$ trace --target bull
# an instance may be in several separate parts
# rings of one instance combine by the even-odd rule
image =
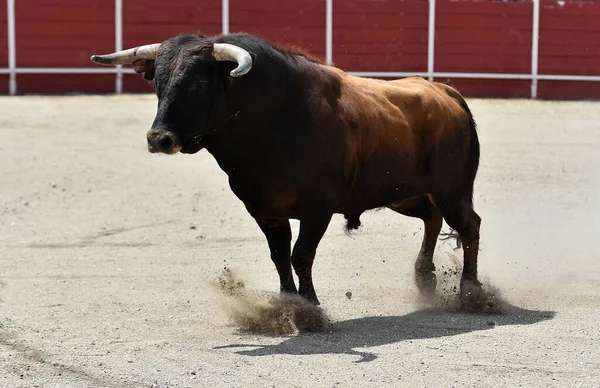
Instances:
[[[240,33],[215,36],[183,34],[167,40],[105,55],[93,55],[91,61],[105,65],[133,64],[135,71],[154,84],[158,101],[156,116],[146,137],[150,153],[193,154],[205,148],[227,175],[230,187],[265,235],[271,257],[279,276],[281,293],[298,293],[312,303],[320,304],[313,285],[312,266],[318,246],[334,214],[344,215],[348,232],[359,227],[361,213],[372,209],[388,208],[400,214],[421,219],[424,223],[424,238],[414,266],[416,286],[424,294],[432,294],[436,288],[434,251],[444,220],[456,233],[464,255],[460,289],[460,301],[484,292],[477,274],[480,219],[473,206],[473,189],[480,157],[480,148],[475,120],[460,92],[448,85],[414,77],[388,81],[356,77],[298,50],[273,45],[254,35]],[[300,220],[299,233],[292,251],[290,219]],[[294,272],[299,280],[296,288]]]

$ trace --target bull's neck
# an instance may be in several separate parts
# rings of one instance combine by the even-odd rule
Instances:
[[[273,147],[278,147],[278,139],[272,135],[280,131],[288,131],[304,122],[308,116],[312,100],[308,99],[315,84],[328,84],[328,77],[318,65],[307,61],[301,66],[295,64],[293,68],[287,61],[279,62],[277,71],[258,77],[243,89],[252,98],[246,98],[242,101],[235,101],[238,106],[222,125],[206,137],[206,148],[213,156],[223,171],[231,177],[240,176],[251,179],[258,168],[270,168]]]
[[[235,114],[222,126],[206,136],[205,142],[205,146],[207,150],[215,159],[223,171],[231,177],[237,175],[240,171],[245,169],[248,159],[252,153],[253,146],[252,142],[255,135],[251,133],[253,125],[244,120],[244,115],[242,109]]]

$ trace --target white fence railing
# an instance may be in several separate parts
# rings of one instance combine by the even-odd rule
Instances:
[[[423,72],[411,72],[347,71],[352,74],[364,77],[397,78],[415,75],[425,77],[431,80],[439,78],[486,79],[531,80],[531,98],[537,98],[537,90],[538,80],[573,81],[589,81],[596,82],[600,81],[600,76],[566,75],[538,74],[538,55],[540,0],[533,0],[531,67],[530,73],[485,73],[463,72],[436,72],[434,66],[436,0],[429,0],[428,47],[427,69]],[[0,68],[0,74],[9,74],[9,93],[13,95],[17,94],[17,74],[115,74],[115,93],[123,93],[123,74],[134,74],[133,69],[125,69],[120,66],[113,68],[21,68],[17,67],[16,52],[16,37],[15,0],[7,0],[8,56],[8,68]],[[332,63],[333,55],[333,0],[326,0],[326,7],[325,50],[327,63]],[[123,0],[115,0],[115,50],[121,50],[123,41],[123,14],[122,10]],[[222,0],[222,32],[225,34],[230,32],[229,19],[229,0]]]

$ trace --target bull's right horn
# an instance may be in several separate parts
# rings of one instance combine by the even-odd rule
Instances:
[[[113,65],[130,64],[135,61],[144,59],[149,60],[156,60],[158,49],[161,44],[159,43],[154,43],[133,48],[104,55],[92,55],[90,59],[93,62],[104,65]]]

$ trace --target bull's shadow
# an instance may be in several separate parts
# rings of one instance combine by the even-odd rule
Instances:
[[[373,353],[361,352],[354,349],[380,346],[410,340],[436,338],[492,329],[496,326],[515,325],[526,325],[538,323],[553,318],[555,313],[551,311],[539,311],[523,309],[518,307],[506,305],[501,314],[473,314],[461,312],[451,308],[430,308],[418,311],[402,316],[368,317],[336,322],[333,326],[333,332],[328,334],[304,334],[291,337],[276,345],[259,345],[235,344],[216,347],[217,349],[228,348],[253,348],[245,350],[238,350],[236,354],[251,356],[260,356],[286,354],[291,355],[334,354],[343,354],[360,356],[355,362],[367,362],[375,360],[377,356]]]

